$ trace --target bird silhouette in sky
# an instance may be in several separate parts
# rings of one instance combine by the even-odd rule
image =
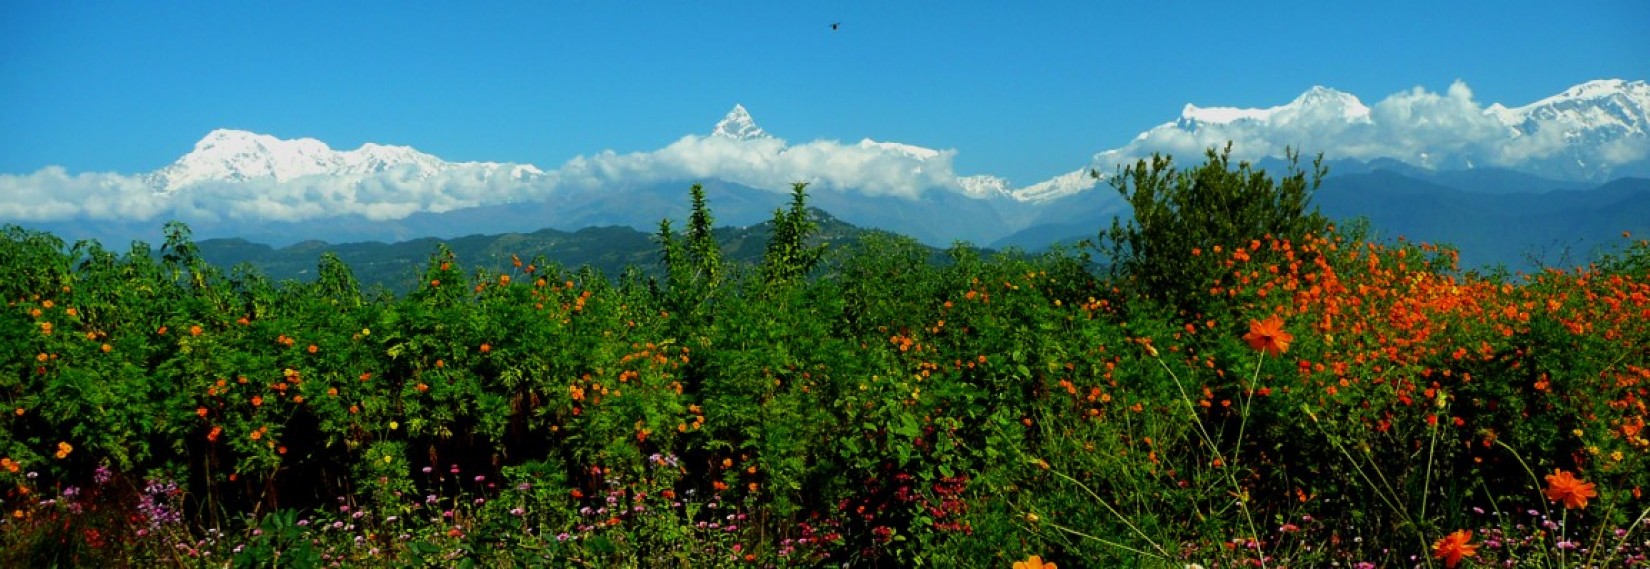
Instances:
[[[834,22],[830,24],[830,26],[831,30],[835,31],[839,30],[840,24],[840,22]]]

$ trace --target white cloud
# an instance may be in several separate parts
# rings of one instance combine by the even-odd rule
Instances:
[[[150,189],[138,177],[109,173],[93,173],[69,174],[61,167],[49,166],[32,174],[24,175],[0,175],[0,219],[23,221],[47,221],[77,218],[100,220],[133,219],[149,219],[166,210],[168,200]]]
[[[438,212],[542,197],[543,191],[530,180],[516,179],[508,170],[488,167],[457,167],[424,178],[406,168],[393,168],[383,173],[336,176],[306,176],[282,182],[266,179],[239,182],[206,182],[167,192],[155,191],[141,176],[106,173],[67,174],[62,167],[51,166],[29,175],[0,175],[0,219],[19,221],[54,221],[70,219],[119,220],[149,220],[163,217],[205,221],[239,220],[296,221],[354,214],[373,220],[401,219],[415,212]]]
[[[852,146],[835,141],[815,141],[792,146],[777,138],[735,139],[729,137],[689,135],[657,151],[620,155],[610,152],[572,159],[557,172],[562,183],[591,188],[606,180],[648,183],[663,181],[717,179],[772,191],[787,191],[794,182],[808,182],[814,190],[853,191],[869,195],[883,195],[916,198],[926,191],[942,188],[960,191],[960,183],[952,168],[955,150],[934,151],[927,149],[867,141]]]

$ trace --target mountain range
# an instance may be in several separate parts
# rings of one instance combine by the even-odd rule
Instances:
[[[851,224],[903,233],[938,247],[960,240],[984,245],[1033,249],[1092,235],[1128,209],[1106,180],[1118,167],[1160,152],[1176,156],[1183,165],[1200,159],[1204,149],[1232,143],[1234,156],[1274,170],[1287,148],[1324,153],[1332,171],[1316,201],[1333,218],[1367,217],[1382,234],[1458,244],[1467,263],[1527,264],[1529,254],[1564,249],[1583,252],[1624,231],[1650,231],[1650,83],[1612,79],[1585,83],[1523,106],[1479,105],[1463,82],[1439,94],[1415,88],[1367,105],[1353,94],[1315,86],[1292,101],[1271,108],[1184,107],[1179,117],[1139,134],[1122,147],[1097,152],[1066,173],[1023,186],[990,174],[958,175],[953,166],[954,152],[866,138],[856,143],[821,140],[792,144],[767,132],[738,104],[706,135],[688,135],[655,152],[577,156],[554,170],[514,163],[449,162],[406,146],[370,144],[343,152],[311,138],[289,140],[233,129],[213,130],[173,164],[143,174],[77,173],[53,166],[28,175],[0,174],[0,221],[54,231],[68,239],[153,240],[167,219],[188,221],[199,238],[236,238],[279,246],[305,241],[390,241],[617,225],[646,230],[685,213],[687,185],[703,182],[718,221],[735,226],[759,224],[785,202],[791,182],[809,182],[812,204]]]

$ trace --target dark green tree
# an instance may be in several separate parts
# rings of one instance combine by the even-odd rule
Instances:
[[[720,282],[723,271],[720,248],[713,235],[714,219],[709,209],[702,184],[694,184],[690,189],[692,208],[687,231],[687,252],[696,276],[712,287]]]
[[[1150,296],[1183,310],[1196,311],[1205,307],[1210,285],[1228,270],[1213,251],[1218,246],[1228,251],[1266,238],[1295,239],[1308,234],[1322,235],[1331,225],[1309,202],[1327,171],[1320,154],[1313,162],[1310,171],[1299,169],[1299,152],[1287,150],[1288,171],[1278,179],[1242,160],[1233,168],[1230,142],[1223,150],[1208,149],[1205,163],[1192,169],[1177,169],[1169,156],[1156,155],[1121,169],[1109,182],[1132,208],[1134,216],[1126,224],[1118,220],[1099,235],[1099,251],[1108,258],[1113,276],[1130,279]],[[1257,260],[1269,255],[1269,251],[1254,251]]]
[[[825,251],[825,245],[809,245],[810,240],[816,227],[807,210],[806,183],[797,183],[793,185],[792,199],[789,210],[776,209],[771,223],[773,232],[766,249],[761,267],[761,271],[764,282],[775,285],[791,282],[806,276],[818,265]]]

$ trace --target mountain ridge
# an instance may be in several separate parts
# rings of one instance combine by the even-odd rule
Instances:
[[[209,133],[178,161],[144,176],[153,186],[171,192],[190,185],[213,182],[241,182],[268,178],[282,182],[309,175],[357,176],[411,167],[415,176],[427,178],[448,169],[467,168],[510,169],[512,178],[528,180],[548,174],[533,164],[482,162],[447,162],[411,147],[369,143],[356,150],[336,151],[314,138],[281,139],[247,131],[219,129]],[[1603,79],[1586,82],[1524,106],[1507,107],[1495,102],[1479,113],[1502,127],[1508,140],[1558,137],[1569,150],[1563,158],[1597,162],[1607,162],[1598,146],[1626,141],[1627,149],[1612,147],[1609,152],[1632,154],[1642,160],[1650,157],[1650,82]],[[1315,128],[1352,127],[1371,124],[1379,114],[1355,95],[1322,86],[1313,86],[1287,104],[1266,108],[1208,107],[1186,104],[1179,117],[1139,134],[1136,143],[1166,129],[1194,133],[1212,129],[1319,121]],[[1007,197],[1020,201],[1043,202],[1094,187],[1074,174],[1094,170],[1105,173],[1137,156],[1127,146],[1097,152],[1088,166],[1016,188],[1006,179],[988,174],[956,175],[948,190],[979,198]],[[760,127],[743,104],[737,104],[715,125],[708,137],[739,143],[777,140]],[[920,163],[940,159],[947,151],[865,138],[857,144],[858,149],[895,155]],[[1423,151],[1411,156],[1386,156],[1432,169],[1451,169],[1443,153]],[[1546,168],[1536,173],[1558,178],[1575,177],[1576,168]],[[1489,162],[1469,156],[1448,156],[1467,169]],[[1590,181],[1608,181],[1610,171],[1596,168],[1580,176]],[[1252,159],[1278,156],[1264,152]]]

